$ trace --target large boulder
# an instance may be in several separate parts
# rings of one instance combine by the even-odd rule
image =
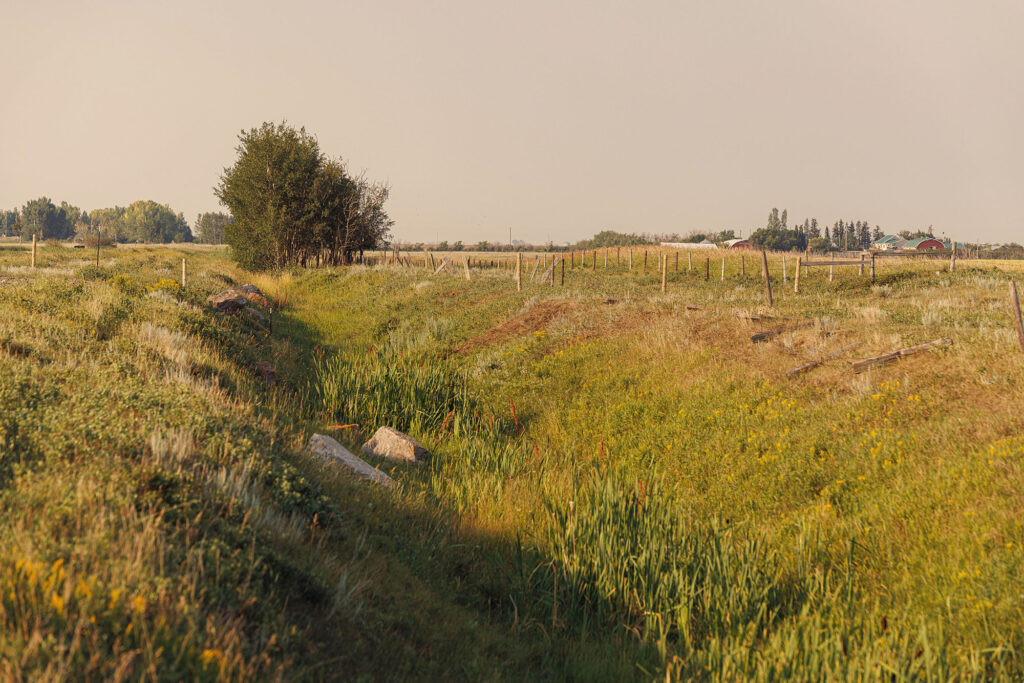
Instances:
[[[309,449],[313,454],[328,462],[342,465],[357,476],[383,486],[392,487],[395,481],[387,475],[356,456],[335,440],[328,436],[320,434],[315,434],[310,438]]]
[[[379,428],[371,438],[363,445],[361,450],[365,454],[394,461],[420,463],[430,459],[431,455],[424,446],[411,437],[391,427],[384,426]]]
[[[233,289],[229,289],[217,294],[209,296],[208,300],[217,311],[229,313],[233,313],[247,306],[248,300],[244,295]]]
[[[238,311],[250,303],[255,303],[267,309],[271,308],[270,303],[256,285],[245,284],[208,297],[208,301],[219,311],[231,313]]]

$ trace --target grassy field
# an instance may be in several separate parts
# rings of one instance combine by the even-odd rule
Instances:
[[[22,248],[0,248],[0,677],[395,679],[877,679],[1022,678],[1022,593],[1024,364],[1007,306],[1007,281],[1022,264],[961,261],[955,274],[939,261],[880,261],[875,284],[852,267],[802,275],[800,295],[781,281],[781,255],[772,255],[775,307],[766,308],[758,259],[733,253],[694,254],[693,271],[672,255],[664,294],[655,251],[603,267],[566,267],[565,286],[534,282],[530,258],[520,293],[506,268],[474,269],[471,280],[438,273],[392,265],[256,275],[235,270],[224,251],[183,248],[104,249],[99,269],[82,250],[41,246],[35,271]],[[435,453],[423,467],[377,464],[400,482],[394,490],[378,490],[312,460],[303,450],[310,433],[328,432],[353,449],[383,423],[408,431]],[[276,309],[271,333],[250,316],[213,314],[205,296],[242,282],[258,284]],[[954,344],[855,375],[849,361],[942,337]],[[857,350],[793,379],[785,371],[855,341]],[[802,321],[814,322],[754,345],[751,335]],[[182,256],[189,258],[189,287],[178,286]],[[262,380],[259,362],[275,366],[277,383]]]

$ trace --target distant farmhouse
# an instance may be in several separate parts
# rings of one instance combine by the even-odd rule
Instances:
[[[951,244],[943,242],[933,237],[922,237],[909,240],[904,239],[897,235],[886,235],[872,244],[872,249],[898,251],[944,249],[951,249]]]

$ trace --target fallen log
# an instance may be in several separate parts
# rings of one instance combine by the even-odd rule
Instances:
[[[941,338],[933,341],[915,346],[897,350],[893,352],[877,356],[864,359],[854,362],[853,367],[855,373],[859,373],[872,367],[889,363],[902,358],[931,349],[953,344],[953,340],[949,338]]]
[[[751,341],[754,343],[762,342],[772,338],[780,334],[794,330],[809,327],[814,325],[816,321],[807,321],[787,326],[777,329],[756,334],[751,337]]]
[[[787,371],[787,376],[793,376],[797,374],[811,370],[829,361],[839,357],[862,343],[858,341],[847,345],[837,350],[797,367]]]

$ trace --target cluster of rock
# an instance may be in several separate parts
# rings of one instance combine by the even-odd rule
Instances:
[[[395,462],[420,464],[429,460],[431,455],[425,447],[413,438],[393,428],[383,426],[361,447],[362,452],[367,455]],[[326,461],[341,464],[357,476],[386,487],[392,486],[394,482],[389,476],[355,455],[331,437],[315,433],[311,438],[309,444],[310,451]]]
[[[208,297],[208,301],[216,311],[231,315],[243,310],[253,318],[255,326],[269,334],[272,329],[272,318],[269,324],[271,304],[257,286],[250,284],[246,284],[235,288],[228,289]],[[264,361],[260,361],[255,364],[256,372],[269,384],[274,384],[277,378],[276,371],[272,365]],[[267,313],[260,311],[261,306]]]
[[[266,317],[256,308],[250,307],[251,303],[257,304],[265,309],[270,310],[270,303],[257,286],[250,284],[246,284],[238,287],[225,290],[217,294],[211,295],[208,300],[216,311],[227,313],[234,313],[244,308],[262,320]]]

